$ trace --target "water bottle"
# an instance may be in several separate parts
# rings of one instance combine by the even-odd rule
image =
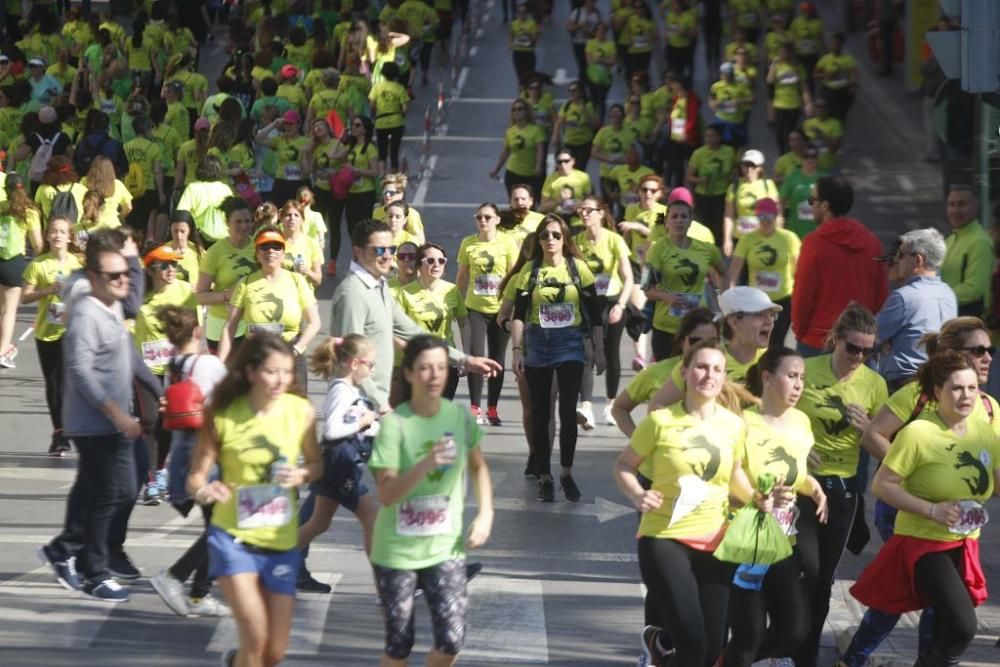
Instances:
[[[296,272],[302,272],[304,264],[304,258],[302,254],[297,254],[295,258],[294,264]]]
[[[279,455],[271,465],[270,474],[270,479],[272,483],[277,483],[277,479],[280,468],[288,463],[288,458],[284,455]]]
[[[453,458],[457,453],[457,446],[452,432],[445,432],[444,437],[446,450]],[[438,466],[438,471],[442,472],[447,472],[452,466],[452,464],[444,464]]]

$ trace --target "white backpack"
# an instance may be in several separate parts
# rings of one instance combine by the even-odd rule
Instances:
[[[41,135],[36,133],[36,136],[40,143],[31,160],[28,173],[30,181],[40,182],[44,176],[47,167],[52,155],[54,145],[61,135],[58,131],[51,139],[44,139]]]

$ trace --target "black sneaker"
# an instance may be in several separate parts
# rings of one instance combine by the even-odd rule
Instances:
[[[483,568],[482,564],[478,562],[471,563],[466,563],[466,570],[467,582],[470,581],[480,574]]]
[[[529,454],[524,471],[524,479],[539,480],[539,475],[533,454]]]
[[[561,485],[564,495],[568,501],[574,503],[579,502],[581,495],[580,491],[571,475],[564,475],[560,477]]]
[[[108,570],[113,577],[124,580],[136,580],[140,578],[141,573],[124,551],[109,553],[108,564]]]
[[[37,549],[37,555],[41,561],[52,569],[58,583],[70,591],[79,591],[82,587],[82,582],[75,567],[75,556],[60,560],[54,557],[51,550],[48,545],[43,545]]]
[[[129,599],[129,592],[123,587],[112,577],[108,577],[97,581],[89,580],[85,582],[81,590],[87,596],[94,599],[102,601],[115,603],[120,602],[127,602]]]
[[[550,478],[544,478],[539,480],[539,489],[537,499],[544,502],[554,502],[554,481]]]
[[[49,455],[55,457],[61,457],[67,452],[71,451],[71,446],[66,438],[60,433],[53,433],[48,452]]]
[[[307,569],[303,565],[300,570],[296,583],[296,590],[304,592],[319,593],[328,594],[332,592],[332,587],[325,583],[316,580]]]

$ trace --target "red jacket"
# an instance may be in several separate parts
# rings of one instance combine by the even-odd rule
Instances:
[[[792,299],[792,328],[798,342],[817,348],[823,348],[826,335],[837,318],[851,301],[857,302],[877,314],[888,295],[888,278],[886,264],[874,260],[883,253],[883,246],[877,237],[859,221],[851,218],[834,218],[824,222],[803,240],[796,270]]]

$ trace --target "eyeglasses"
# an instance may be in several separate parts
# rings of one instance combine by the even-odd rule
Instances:
[[[558,231],[544,231],[539,234],[539,238],[544,241],[551,239],[558,240],[562,240],[562,233]]]
[[[397,259],[404,261],[414,261],[416,257],[416,252],[409,252],[407,253],[400,253],[396,254]]]
[[[354,359],[358,363],[367,366],[369,370],[373,370],[376,362],[374,359],[370,360],[358,359]]]
[[[860,355],[867,357],[873,354],[877,349],[873,347],[869,348],[862,347],[847,341],[844,341],[846,350],[850,355]]]
[[[579,209],[580,213],[587,215],[594,213],[600,212],[602,209],[595,207],[588,207],[584,206]]]
[[[897,250],[895,254],[895,259],[900,260],[906,257],[915,257],[921,254],[920,253],[914,252],[905,252],[901,250]]]
[[[431,266],[438,265],[443,266],[447,265],[448,259],[443,257],[438,258],[432,257],[426,257],[421,260],[424,265]]]
[[[267,252],[269,251],[274,252],[284,252],[284,245],[274,242],[261,244],[257,247],[258,251]]]
[[[390,256],[395,255],[397,246],[394,245],[390,246],[367,246],[373,250],[376,257],[382,257],[388,255]]]
[[[478,221],[489,220],[494,219],[492,218],[496,217],[490,214],[474,214],[474,219]]]
[[[570,159],[559,159],[555,160],[556,164],[566,164],[571,162],[573,158],[568,158]]]
[[[987,354],[993,357],[996,351],[996,347],[991,345],[991,346],[978,345],[978,346],[967,347],[961,348],[961,350],[968,353],[975,358],[980,358]]]
[[[177,261],[156,261],[151,264],[151,266],[154,270],[163,271],[170,269],[175,269],[179,266]]]
[[[98,271],[98,273],[105,277],[109,282],[113,282],[128,277],[128,271],[127,270],[123,271]]]

